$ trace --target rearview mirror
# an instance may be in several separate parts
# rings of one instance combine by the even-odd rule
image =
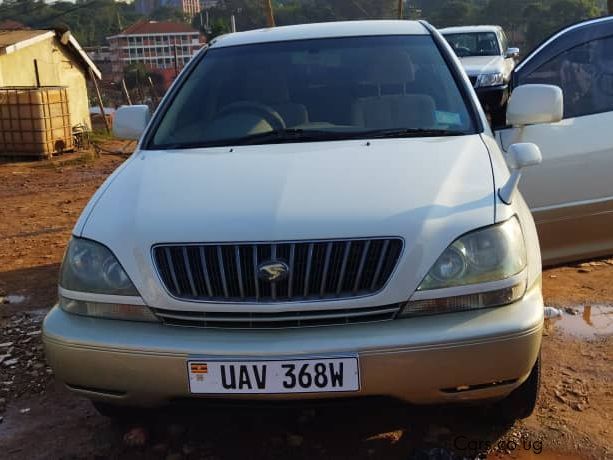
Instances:
[[[517,87],[512,93],[507,106],[507,124],[517,127],[534,124],[559,122],[563,117],[563,95],[562,90],[558,86],[539,84],[528,84]]]
[[[506,54],[506,58],[512,58],[516,59],[519,58],[520,53],[520,49],[519,48],[511,47],[507,49]]]
[[[132,105],[128,106],[122,106],[115,112],[113,126],[113,132],[114,136],[124,139],[138,140],[149,122],[150,116],[150,111],[148,105]]]
[[[537,165],[542,162],[542,157],[540,149],[536,144],[530,143],[517,143],[511,145],[508,150],[508,162],[511,169],[511,175],[505,185],[498,190],[499,198],[506,204],[511,204],[513,196],[517,188],[521,175],[521,170],[526,167]]]

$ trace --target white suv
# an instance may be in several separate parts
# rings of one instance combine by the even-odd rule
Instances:
[[[519,49],[509,47],[506,34],[501,26],[493,26],[481,25],[444,28],[439,30],[452,47],[459,58],[486,111],[490,113],[496,126],[505,124],[505,108],[509,93],[509,83],[519,55]]]
[[[415,403],[504,400],[512,418],[530,414],[537,395],[543,310],[539,246],[533,219],[517,188],[521,168],[540,162],[540,152],[534,144],[511,145],[512,171],[508,169],[474,93],[449,45],[427,22],[377,21],[304,25],[238,33],[216,39],[188,64],[150,121],[146,106],[123,107],[116,112],[115,129],[123,137],[141,138],[137,151],[99,188],[76,225],[61,269],[58,304],[45,319],[44,338],[48,360],[68,388],[93,400],[102,412],[116,405],[155,406],[186,397],[268,399],[385,396]],[[542,103],[514,111],[515,125],[554,119],[562,109],[557,87],[529,85],[520,89]]]

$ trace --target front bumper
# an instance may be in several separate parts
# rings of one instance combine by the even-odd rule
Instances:
[[[526,379],[539,354],[543,319],[543,305],[539,282],[522,299],[508,306],[484,310],[366,324],[275,330],[232,330],[177,327],[158,324],[96,319],[70,315],[55,306],[44,321],[43,336],[47,358],[58,378],[72,390],[92,399],[126,405],[155,406],[190,396],[186,365],[186,359],[206,356],[253,359],[287,358],[358,353],[362,388],[358,393],[320,393],[277,395],[230,395],[237,399],[301,399],[370,396],[386,396],[418,404],[503,398]]]

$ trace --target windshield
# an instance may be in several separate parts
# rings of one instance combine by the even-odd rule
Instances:
[[[378,36],[292,41],[210,49],[189,75],[166,110],[149,143],[149,148],[166,149],[249,144],[352,139],[358,138],[435,136],[468,134],[475,131],[472,119],[456,83],[444,59],[430,36]]]
[[[444,36],[454,50],[458,57],[477,56],[497,56],[501,54],[496,34],[493,32],[485,32],[483,33],[468,33],[444,34]]]

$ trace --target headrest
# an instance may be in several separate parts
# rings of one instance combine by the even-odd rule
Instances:
[[[415,68],[408,54],[400,50],[386,50],[377,55],[372,61],[368,63],[367,80],[380,84],[390,84],[411,82],[415,80]]]

